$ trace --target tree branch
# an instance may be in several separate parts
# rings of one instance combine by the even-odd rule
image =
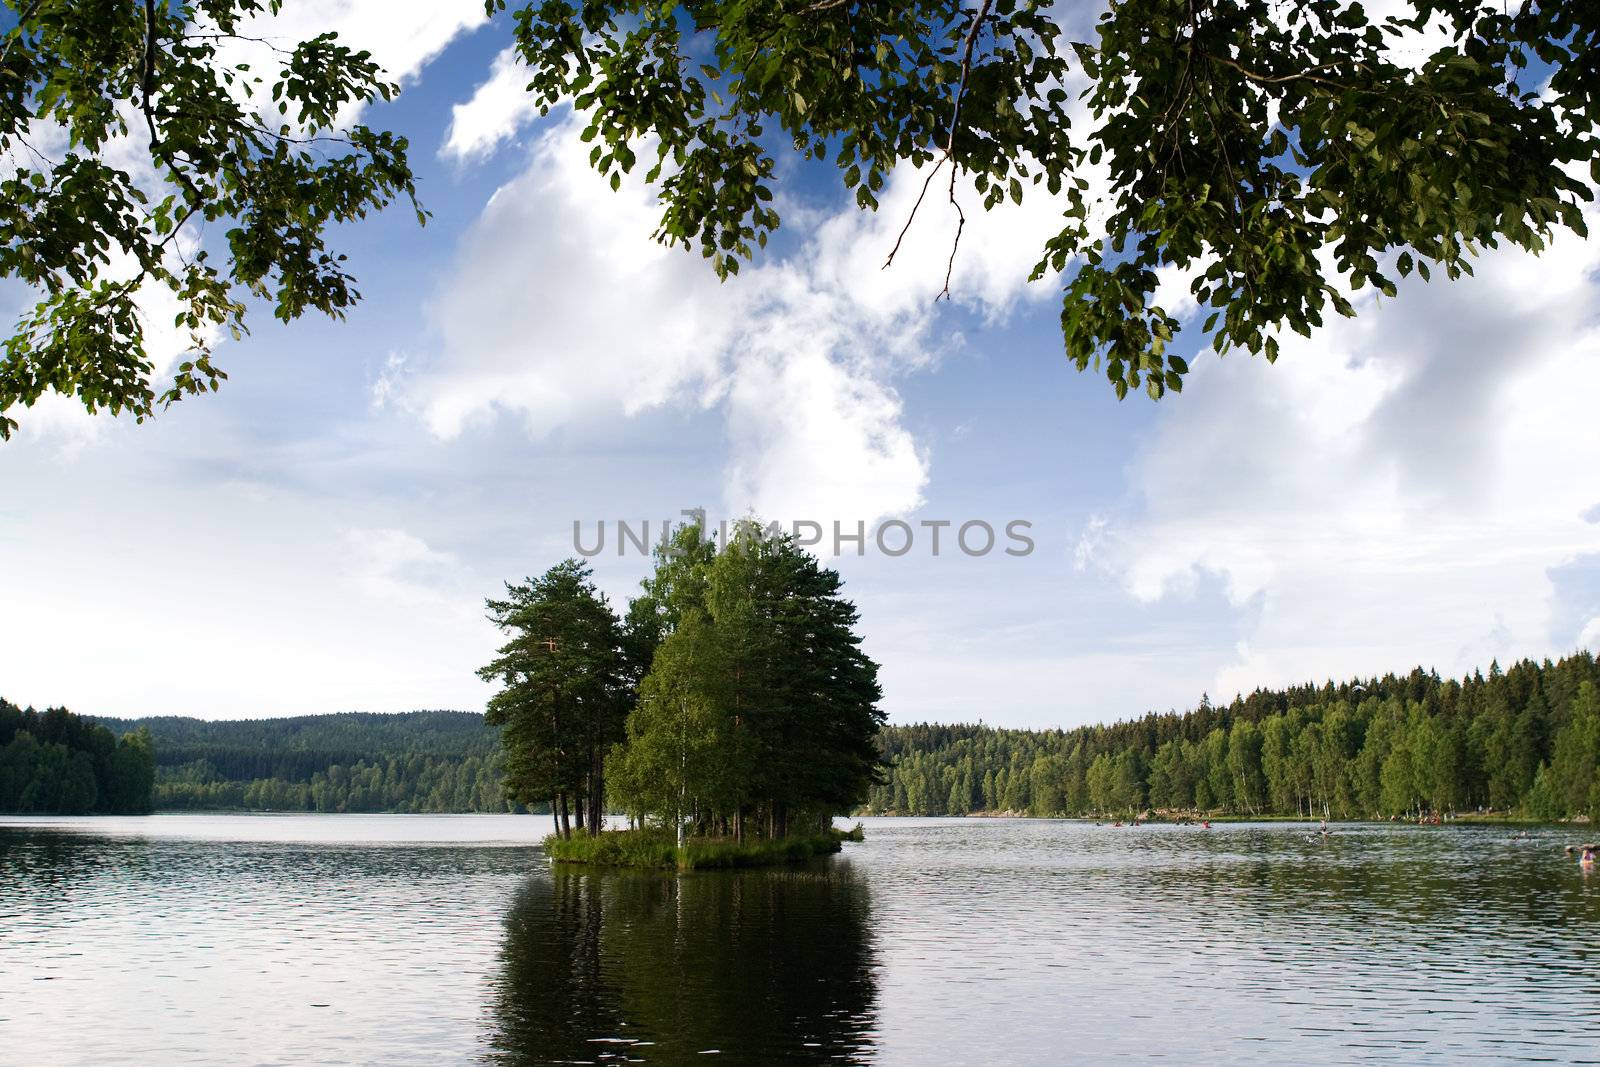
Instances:
[[[924,185],[882,268],[886,269],[891,266],[938,170],[948,161],[951,165],[947,198],[958,214],[958,225],[948,261],[943,288],[934,301],[950,298],[950,284],[955,259],[966,220],[956,195],[956,184],[959,173],[959,164],[954,155],[955,141],[959,125],[964,96],[971,70],[973,55],[981,28],[992,10],[993,0],[983,0],[963,41],[962,58],[944,150],[925,180]]]
[[[165,143],[158,134],[152,98],[155,89],[156,55],[158,48],[158,26],[154,0],[143,0],[146,25],[146,36],[141,85],[141,108],[150,138],[150,152],[167,165],[170,172],[184,187],[190,198],[190,214],[205,202],[205,198],[189,176],[178,164]]]

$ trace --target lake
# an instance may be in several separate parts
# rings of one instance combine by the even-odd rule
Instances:
[[[535,845],[549,820],[524,816],[169,816],[91,819],[0,818],[0,1059],[7,1063],[408,1063],[697,1062],[1048,1063],[1158,1060],[1306,1062],[1538,1059],[1600,1063],[1600,875],[1587,875],[1559,849],[1582,834],[1546,828],[1519,842],[1493,827],[1342,826],[1324,843],[1292,823],[1129,828],[1046,820],[866,819],[867,841],[807,868],[677,875],[551,869]]]

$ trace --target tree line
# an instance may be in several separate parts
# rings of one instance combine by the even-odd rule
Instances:
[[[572,558],[486,602],[490,617],[509,639],[479,675],[501,686],[489,701],[487,719],[504,731],[508,795],[526,804],[549,802],[559,834],[598,833],[605,810],[625,810],[637,823],[707,836],[782,838],[795,829],[815,829],[863,802],[881,767],[876,736],[883,721],[876,665],[861,651],[856,608],[841,596],[841,579],[785,535],[749,520],[736,525],[722,546],[691,525],[656,547],[654,571],[620,618],[594,586],[589,567]]]
[[[501,786],[505,759],[496,732],[479,714],[447,711],[420,711],[395,714],[345,713],[269,719],[216,721],[167,716],[133,720],[101,720],[114,726],[142,729],[154,740],[156,757],[155,806],[162,810],[249,810],[260,811],[440,813],[504,812],[521,808],[506,798]]]
[[[1060,816],[1132,814],[1147,810],[1351,818],[1386,818],[1483,811],[1545,819],[1600,818],[1600,666],[1587,651],[1555,662],[1523,662],[1456,680],[1418,669],[1407,675],[1256,691],[1219,707],[1204,698],[1194,710],[1068,730],[1015,730],[976,725],[919,724],[884,728],[881,744],[892,770],[869,794],[867,811],[916,815],[960,815],[983,812]]]
[[[104,726],[57,706],[41,712],[0,699],[0,812],[42,814],[144,814],[152,810],[155,772],[151,738],[147,731],[135,729],[118,736]]]

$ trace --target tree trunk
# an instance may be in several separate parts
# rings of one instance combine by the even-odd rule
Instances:
[[[743,809],[742,806],[735,810],[733,817],[733,837],[736,844],[743,844],[744,839],[743,826]]]
[[[560,793],[560,810],[561,834],[564,839],[570,839],[571,834],[568,801],[565,793]]]
[[[556,795],[552,795],[550,803],[551,805],[551,813],[554,826],[554,831],[557,835],[561,835],[562,829],[560,819],[559,804],[559,800]]]
[[[592,751],[590,782],[590,834],[597,837],[602,831],[604,814],[604,778],[602,756],[598,749]]]

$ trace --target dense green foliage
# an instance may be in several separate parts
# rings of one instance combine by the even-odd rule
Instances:
[[[164,810],[259,810],[333,812],[501,812],[512,810],[500,786],[505,764],[495,731],[476,713],[421,711],[396,714],[347,713],[258,720],[211,721],[176,717],[100,721],[120,730],[140,728],[154,741],[156,763],[155,807]]]
[[[903,163],[929,168],[914,216],[935,184],[958,220],[949,262],[958,254],[967,174],[984,208],[1046,191],[1061,198],[1062,216],[1040,232],[1038,272],[1067,270],[1061,320],[1068,357],[1080,368],[1102,364],[1119,396],[1142,385],[1153,397],[1181,387],[1188,365],[1172,349],[1181,323],[1156,300],[1161,267],[1189,278],[1212,347],[1275,354],[1282,331],[1309,334],[1330,311],[1353,314],[1348,292],[1367,287],[1395,296],[1397,276],[1469,272],[1471,256],[1501,242],[1538,250],[1560,228],[1581,232],[1600,114],[1600,5],[1559,0],[1401,0],[1382,18],[1338,0],[1117,0],[1090,31],[1063,32],[1074,13],[1044,0],[958,0],[642,3],[637,0],[484,0],[490,14],[512,7],[512,32],[540,108],[573,105],[586,119],[591,163],[618,187],[623,173],[643,168],[665,208],[657,239],[699,248],[723,277],[736,272],[779,224],[774,191],[786,152],[834,164],[860,207],[875,210],[889,172]],[[9,16],[0,51],[0,279],[17,279],[39,295],[0,350],[0,437],[15,425],[11,413],[50,390],[143,419],[159,404],[218,386],[208,332],[243,329],[246,297],[268,300],[284,321],[313,309],[337,316],[360,295],[325,230],[414,192],[404,139],[340,117],[396,91],[356,41],[271,42],[270,22],[281,0],[155,0],[86,4],[73,0],[2,0]],[[155,386],[137,294],[145,284],[170,293],[192,350],[168,385]]]
[[[1485,810],[1543,819],[1600,818],[1600,666],[1585,652],[1555,663],[1526,661],[1455,682],[1417,669],[1408,676],[1256,692],[1220,708],[1205,701],[1195,710],[1065,731],[1026,731],[967,725],[892,726],[883,731],[884,751],[894,764],[887,782],[872,789],[868,810],[920,815],[1008,812],[1041,815],[1130,814],[1146,809],[1367,818]]]
[[[1538,250],[1558,227],[1584,232],[1580,204],[1591,196],[1575,165],[1600,177],[1594,142],[1600,111],[1600,5],[1563,1],[1405,0],[1377,19],[1358,3],[1251,0],[1116,0],[1089,34],[1063,34],[1059,6],[1043,0],[959,0],[643,3],[633,0],[537,0],[516,10],[516,38],[537,104],[547,109],[570,99],[586,117],[592,164],[617,186],[642,152],[664,208],[658,239],[697,247],[725,277],[779,224],[772,197],[782,151],[835,163],[861,208],[876,208],[887,173],[902,161],[928,167],[963,225],[957,173],[970,173],[983,206],[1023,199],[1029,186],[1064,195],[1064,221],[1038,237],[1043,255],[1037,272],[1068,270],[1061,320],[1069,357],[1081,368],[1102,362],[1119,396],[1142,384],[1153,398],[1180,387],[1188,365],[1170,350],[1180,322],[1155,300],[1162,266],[1189,276],[1212,346],[1276,355],[1281,331],[1311,332],[1328,310],[1353,314],[1346,291],[1368,286],[1395,296],[1394,276],[1439,266],[1454,278],[1477,251],[1501,241]],[[1424,30],[1440,39],[1431,54],[1418,40]],[[1072,122],[1079,91],[1088,111]]]
[[[323,237],[329,225],[359,217],[413,191],[404,138],[358,125],[342,129],[341,113],[396,92],[369,56],[325,35],[284,47],[256,35],[250,19],[277,14],[281,0],[147,0],[87,4],[77,0],[4,0],[6,29],[0,45],[0,279],[18,279],[39,297],[0,346],[0,438],[17,425],[11,413],[49,391],[77,397],[89,410],[129,411],[142,420],[159,405],[217,387],[224,374],[210,362],[209,331],[243,331],[247,297],[271,301],[275,316],[288,321],[312,309],[336,316],[358,299],[353,279]],[[148,324],[140,313],[140,287],[153,286],[175,301],[190,351],[168,384],[152,383],[153,357],[146,344]],[[200,247],[199,228],[223,238]]]
[[[142,814],[151,811],[155,768],[150,735],[143,729],[126,730],[119,737],[103,725],[59,707],[40,712],[21,708],[0,698],[0,812],[51,814]]]
[[[745,841],[692,839],[680,848],[671,832],[659,829],[607,831],[594,836],[563,837],[554,833],[544,840],[544,849],[551,859],[562,862],[621,867],[677,869],[681,870],[738,868],[795,863],[840,851],[844,840],[862,840],[859,836],[853,838],[840,831],[792,835],[782,838]]]
[[[569,559],[521,585],[507,584],[507,599],[487,601],[490,619],[510,638],[491,663],[480,670],[479,676],[502,686],[489,700],[486,722],[502,728],[506,754],[506,795],[527,805],[548,800],[565,834],[569,834],[572,812],[591,836],[600,832],[605,800],[605,755],[620,738],[633,691],[625,670],[622,626],[590,579],[590,569]]]
[[[655,646],[626,735],[610,759],[620,804],[637,817],[677,825],[689,819],[701,834],[729,834],[742,841],[751,827],[770,838],[783,838],[792,828],[825,828],[831,815],[858,805],[880,770],[875,737],[883,721],[876,665],[861,651],[856,608],[841,596],[842,579],[786,537],[747,521],[736,526],[720,552],[703,542],[699,527],[683,528],[674,543],[658,547],[655,573],[629,611],[634,627],[646,627]]]
[[[595,837],[608,801],[643,825],[744,842],[749,833],[776,841],[797,830],[821,833],[832,814],[858,806],[879,771],[876,665],[860,651],[856,609],[840,595],[841,579],[785,537],[746,522],[720,550],[691,525],[656,550],[656,567],[621,623],[591,584],[588,567],[570,559],[520,586],[508,586],[508,600],[488,602],[490,616],[511,638],[481,675],[503,686],[490,701],[489,721],[504,725],[509,794],[520,799],[551,798],[561,836],[569,837],[568,802],[577,805],[579,826]]]

